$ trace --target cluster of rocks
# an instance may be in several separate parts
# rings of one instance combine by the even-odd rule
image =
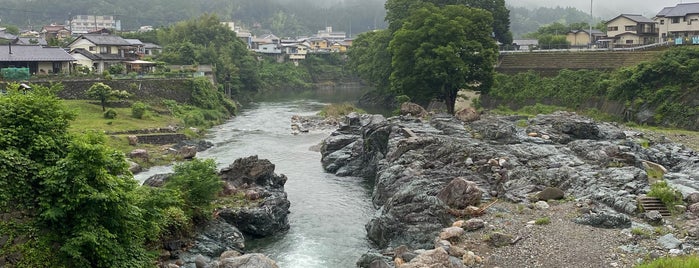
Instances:
[[[302,133],[307,133],[311,131],[328,131],[337,128],[339,122],[337,118],[331,117],[324,117],[316,115],[308,116],[295,115],[291,117],[291,130],[292,134],[296,135]]]
[[[165,243],[164,247],[166,251],[161,257],[168,260],[163,263],[167,267],[277,267],[274,262],[258,254],[241,254],[244,250],[244,235],[251,237],[264,237],[288,230],[289,226],[288,218],[290,203],[284,190],[284,185],[287,179],[285,175],[278,175],[274,173],[275,165],[265,159],[259,159],[256,155],[236,160],[229,166],[219,171],[219,175],[224,182],[224,187],[220,195],[223,200],[232,196],[239,196],[244,199],[244,203],[231,206],[222,205],[216,209],[215,219],[204,226],[199,226],[196,237],[191,241],[178,240]],[[161,174],[152,176],[145,181],[144,186],[159,187],[164,185],[172,174]],[[247,266],[239,266],[240,262]]]
[[[583,213],[576,221],[582,224],[626,228],[630,222],[626,215],[640,215],[636,199],[649,191],[649,179],[646,171],[647,162],[667,168],[663,179],[686,195],[699,190],[699,155],[682,145],[668,142],[639,142],[643,134],[626,130],[609,123],[601,123],[567,112],[557,112],[549,115],[539,115],[535,117],[479,115],[476,120],[465,124],[449,115],[434,115],[427,119],[406,115],[386,119],[382,116],[350,114],[324,142],[321,149],[324,170],[340,176],[359,176],[375,180],[372,200],[379,212],[366,226],[368,237],[379,248],[396,248],[403,245],[413,248],[431,248],[434,243],[433,239],[440,229],[454,221],[454,211],[462,210],[462,202],[444,193],[455,178],[471,182],[483,191],[482,199],[486,201],[501,199],[516,203],[531,204],[540,200],[537,195],[548,195],[549,191],[587,201],[584,205]]]
[[[172,146],[166,150],[166,154],[171,154],[180,159],[186,160],[195,158],[198,152],[201,152],[210,148],[213,147],[213,143],[205,140],[182,140]],[[138,162],[145,163],[149,162],[153,156],[146,149],[133,149],[128,155],[129,169],[134,175],[144,170],[140,165],[132,160],[137,160]],[[136,136],[130,136],[128,137],[130,145],[135,145],[139,142]]]

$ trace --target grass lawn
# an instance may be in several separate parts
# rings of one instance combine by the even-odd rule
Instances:
[[[76,118],[71,124],[70,131],[75,132],[82,132],[88,130],[93,130],[109,132],[117,132],[131,130],[135,130],[166,127],[170,125],[182,125],[180,120],[170,115],[163,115],[150,111],[144,115],[143,119],[136,119],[131,116],[131,108],[113,108],[117,113],[116,119],[105,119],[100,104],[95,104],[89,100],[65,100],[63,101],[67,108],[76,112]]]
[[[66,107],[76,113],[76,119],[72,121],[70,126],[69,131],[75,133],[80,133],[92,130],[108,132],[121,132],[131,130],[136,130],[158,128],[163,128],[172,125],[176,125],[183,126],[181,120],[169,115],[165,115],[154,112],[150,109],[143,117],[143,119],[138,119],[131,116],[131,108],[113,108],[117,113],[116,119],[104,119],[103,112],[101,106],[90,100],[63,100]],[[144,167],[167,164],[175,160],[174,156],[166,153],[168,146],[164,146],[138,143],[136,146],[129,145],[126,135],[109,135],[108,140],[108,145],[117,150],[127,154],[135,149],[146,149],[152,157],[145,162],[143,161],[134,160]]]

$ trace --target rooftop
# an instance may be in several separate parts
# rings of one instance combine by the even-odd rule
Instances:
[[[12,55],[10,52],[10,48],[7,44],[3,46],[0,46],[0,61],[28,61],[32,62],[43,61],[74,61],[75,59],[62,48],[54,47],[45,47],[34,45],[25,46],[21,45],[15,45],[11,46]]]

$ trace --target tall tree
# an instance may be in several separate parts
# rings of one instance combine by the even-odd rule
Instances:
[[[387,90],[389,87],[389,79],[391,71],[391,56],[388,50],[388,45],[391,39],[391,33],[387,30],[378,30],[380,31],[367,32],[359,35],[354,41],[348,52],[349,62],[350,67],[358,73],[359,77],[369,82],[379,90]]]
[[[486,26],[492,29],[492,33],[497,40],[504,44],[512,44],[512,34],[510,31],[510,24],[509,11],[506,6],[504,0],[387,0],[385,5],[386,13],[386,19],[389,23],[389,30],[394,32],[400,28],[402,24],[409,15],[412,7],[425,3],[431,3],[437,6],[442,7],[448,5],[463,5],[475,8],[483,9],[488,11],[492,14],[493,20],[492,25]]]
[[[395,33],[389,45],[389,50],[392,55],[392,72],[390,78],[391,88],[398,93],[407,95],[419,102],[426,102],[433,98],[445,99],[449,113],[454,113],[454,106],[458,91],[463,88],[485,91],[493,84],[493,68],[497,55],[497,46],[491,36],[492,15],[486,11],[461,5],[448,5],[441,7],[430,4],[424,4],[420,7],[414,7],[399,29]]]
[[[125,91],[116,90],[111,88],[110,86],[100,82],[97,82],[90,87],[86,92],[87,96],[94,99],[99,100],[103,111],[105,111],[106,104],[109,100],[116,99],[123,99],[128,97],[129,93]]]

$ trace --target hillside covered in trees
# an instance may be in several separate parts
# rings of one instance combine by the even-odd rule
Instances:
[[[70,0],[60,1],[38,0],[5,0],[0,7],[0,18],[3,24],[17,25],[21,28],[32,26],[36,31],[45,24],[54,23],[62,24],[72,16],[79,15],[112,15],[122,22],[122,30],[135,30],[144,25],[164,26],[199,16],[204,13],[213,13],[223,20],[239,22],[255,31],[263,32],[270,31],[279,36],[307,35],[331,25],[337,30],[349,33],[358,33],[377,28],[385,28],[384,17],[384,0],[353,0],[331,1],[300,0],[296,1],[280,0],[162,0],[140,1],[133,0],[103,1]]]

